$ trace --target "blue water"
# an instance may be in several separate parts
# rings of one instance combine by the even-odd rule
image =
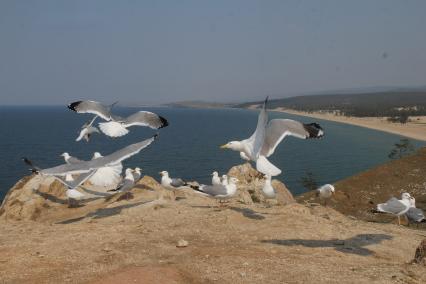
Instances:
[[[172,176],[206,183],[210,182],[210,174],[214,169],[224,174],[230,167],[242,163],[237,152],[222,150],[218,147],[231,140],[239,140],[250,136],[256,125],[258,112],[249,110],[229,109],[193,109],[171,108],[153,108],[148,109],[168,118],[170,126],[161,130],[159,139],[144,151],[124,162],[125,167],[141,167],[144,173],[158,179],[158,171],[168,170]],[[89,143],[75,141],[81,125],[90,119],[90,115],[75,114],[64,107],[0,107],[0,200],[19,179],[28,174],[28,169],[19,158],[27,156],[42,168],[52,167],[64,162],[59,155],[65,151],[81,159],[90,159],[94,151],[98,151],[105,155],[132,143],[140,141],[153,135],[155,131],[141,127],[133,127],[128,135],[120,138],[112,139],[103,135],[95,135]],[[298,180],[308,171],[313,172],[319,183],[331,183],[380,164],[388,160],[387,155],[395,142],[399,141],[399,136],[349,125],[279,113],[270,112],[270,117],[291,118],[306,122],[319,121],[327,134],[320,140],[305,140],[289,137],[282,142],[270,160],[284,171],[278,178],[284,182],[295,195],[305,191]],[[118,112],[123,115],[133,113],[135,109],[117,108]],[[412,141],[417,148],[426,144],[422,142]]]

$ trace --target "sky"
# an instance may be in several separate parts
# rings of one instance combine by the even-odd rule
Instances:
[[[76,0],[70,1],[45,1],[1,0],[0,5],[0,105],[59,105],[82,99],[89,99],[110,103],[118,100],[122,104],[158,104],[177,101],[198,100],[217,102],[236,102],[257,100],[265,97],[278,98],[321,91],[386,86],[410,87],[426,85],[426,1],[361,0],[355,1],[332,0],[258,1],[247,0],[141,1]]]

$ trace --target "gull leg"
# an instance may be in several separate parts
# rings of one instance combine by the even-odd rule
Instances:
[[[401,225],[400,218],[400,216],[398,216],[398,224]]]

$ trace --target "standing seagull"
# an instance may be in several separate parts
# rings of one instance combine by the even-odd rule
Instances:
[[[161,178],[161,185],[166,188],[171,189],[175,189],[187,185],[186,181],[185,183],[181,178],[171,178],[170,179],[169,174],[167,171],[163,171],[159,173],[162,177]]]
[[[212,185],[219,185],[223,184],[221,182],[221,180],[217,171],[214,171],[212,174]]]
[[[65,152],[60,155],[64,158],[64,159],[67,164],[69,164],[81,162],[82,161],[78,159],[69,155],[69,153]],[[72,176],[73,175],[67,174],[65,177],[65,181],[66,181],[70,182],[74,180]]]
[[[87,142],[91,141],[90,140],[91,135],[94,133],[99,133],[99,131],[96,127],[92,126],[94,122],[98,116],[95,116],[92,120],[82,126],[80,133],[76,140],[77,143],[83,139]]]
[[[141,169],[138,167],[136,167],[133,172],[133,177],[136,184],[141,178]]]
[[[266,199],[272,199],[276,198],[276,193],[272,185],[271,181],[271,177],[272,176],[266,175],[264,186],[263,185],[262,192],[263,194]]]
[[[270,157],[274,152],[279,143],[287,136],[293,136],[302,139],[319,138],[323,137],[324,133],[320,125],[316,123],[304,124],[295,120],[285,119],[274,119],[268,122],[268,117],[266,109],[268,98],[266,98],[263,105],[262,109],[259,114],[257,126],[255,131],[250,138],[240,141],[232,141],[220,147],[224,149],[229,149],[240,152],[241,158],[256,162],[256,169],[260,172],[267,175],[274,176],[279,175],[282,171],[268,161],[267,157]]]
[[[126,128],[133,126],[142,126],[149,127],[153,129],[159,129],[168,126],[168,121],[164,118],[154,113],[146,111],[139,111],[125,118],[114,115],[111,112],[111,106],[107,107],[95,101],[77,101],[68,105],[68,108],[78,113],[92,113],[107,121],[99,124],[101,131],[108,136],[113,137],[119,137],[125,135],[129,132]]]
[[[238,182],[238,179],[234,177],[230,177],[229,180],[229,184],[225,186],[223,185],[213,185],[211,186],[207,185],[195,186],[191,186],[191,188],[203,194],[217,199],[221,201],[227,199],[228,199],[235,195],[236,191],[237,191],[237,187],[236,183]]]
[[[335,189],[333,185],[329,184],[326,184],[320,187],[321,188],[316,189],[316,195],[322,200],[324,200],[324,206],[327,206],[327,200],[331,198],[335,193]]]
[[[409,226],[410,222],[416,223],[417,225],[420,223],[426,222],[426,219],[423,210],[416,208],[415,202],[415,198],[414,197],[410,197],[409,202],[410,200],[410,207],[408,211],[407,211],[405,215],[406,215],[408,223]]]
[[[111,190],[108,191],[112,192],[111,191],[125,192],[129,191],[134,187],[135,183],[134,177],[133,174],[132,169],[128,168],[127,168],[125,172],[125,176],[123,180],[115,189]]]
[[[225,186],[228,185],[228,176],[226,175],[222,175],[222,177],[221,184]]]
[[[398,218],[398,224],[401,225],[400,218],[400,216],[405,214],[409,210],[411,206],[410,203],[410,199],[411,197],[409,193],[402,193],[401,200],[399,200],[393,197],[394,198],[389,199],[386,203],[378,204],[377,207],[377,211],[385,213],[389,213],[397,216]]]

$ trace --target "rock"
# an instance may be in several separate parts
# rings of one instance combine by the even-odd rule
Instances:
[[[0,218],[4,219],[21,220],[36,220],[47,210],[52,207],[63,206],[67,207],[68,205],[67,199],[65,195],[65,189],[63,185],[52,177],[44,178],[37,175],[22,178],[6,195],[0,208]]]
[[[239,201],[245,204],[260,203],[269,203],[267,199],[265,199],[263,195],[262,190],[264,183],[264,178],[262,174],[252,167],[250,163],[245,163],[245,164],[232,167],[229,171],[228,176],[236,177],[239,181],[238,186],[238,191],[236,197]],[[277,205],[284,205],[288,204],[295,203],[293,196],[283,183],[275,179],[271,181],[277,195],[276,200]]]
[[[187,247],[189,243],[188,242],[188,241],[181,239],[177,242],[177,243],[176,247],[180,248]]]
[[[424,239],[417,248],[415,254],[413,262],[416,263],[421,264],[422,262],[425,266],[426,264],[426,259],[425,261],[426,251],[426,239]]]

